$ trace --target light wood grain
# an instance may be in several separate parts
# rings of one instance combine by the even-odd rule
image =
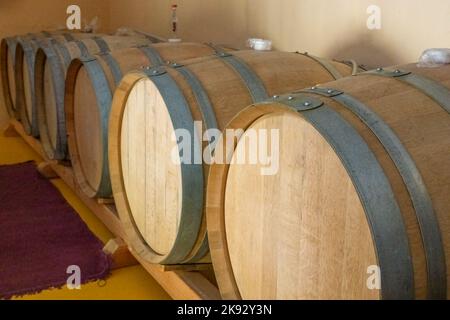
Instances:
[[[341,162],[330,146],[311,125],[296,115],[282,113],[257,120],[248,130],[280,130],[280,171],[274,176],[261,176],[262,165],[231,165],[226,184],[225,199],[225,221],[228,250],[236,281],[243,299],[379,299],[379,290],[369,290],[366,285],[368,266],[377,265],[377,259],[365,213],[353,184]],[[233,158],[235,162],[238,152],[248,152],[247,133],[240,140]]]
[[[180,214],[179,198],[188,190],[183,190],[179,176],[171,158],[175,144],[169,140],[174,134],[173,125],[168,112],[170,108],[176,109],[183,106],[167,106],[152,81],[143,72],[133,72],[125,77],[116,92],[111,112],[109,133],[110,139],[109,154],[114,196],[122,221],[127,221],[127,229],[135,240],[134,244],[142,254],[153,262],[162,262],[161,256],[153,243],[158,239],[166,244],[160,248],[160,253],[167,252],[171,245],[167,238],[173,237],[173,232],[177,231]],[[242,51],[232,53],[246,63],[261,80],[270,96],[332,80],[332,76],[319,63],[305,56],[293,53]],[[198,78],[210,101],[220,130],[241,110],[252,102],[251,93],[239,74],[223,59],[213,56],[185,60],[182,65]],[[177,84],[185,98],[194,120],[205,124],[202,112],[190,85],[177,69],[167,68],[167,73]],[[202,212],[188,213],[201,215],[202,223],[195,243],[190,253],[181,263],[186,263],[197,254],[206,240],[206,220]],[[144,185],[141,179],[144,175],[144,169],[152,175],[145,180],[146,194],[142,192]],[[196,184],[188,187],[203,194],[205,190]],[[147,130],[147,140],[143,149],[143,125]],[[342,71],[350,76],[351,68],[342,64]],[[203,168],[205,184],[207,182],[208,166],[204,164]],[[138,90],[144,90],[144,95],[149,97],[148,101],[139,96]],[[144,108],[152,112],[152,116],[144,116]],[[153,240],[149,239],[146,233],[152,233]],[[146,230],[143,226],[146,220]]]
[[[15,129],[13,125],[9,124],[5,127],[7,128],[4,128],[2,133],[4,137],[18,137],[19,135]]]
[[[119,238],[114,238],[116,239],[112,239],[104,246],[103,251],[106,254],[111,258],[112,262],[112,269],[118,269],[136,265],[139,263],[133,256],[130,252],[127,245],[123,240]]]
[[[45,178],[48,179],[54,179],[58,177],[57,173],[54,171],[50,163],[48,162],[41,162],[37,167],[38,172]]]
[[[207,194],[208,233],[214,267],[223,298],[232,299],[250,297],[261,299],[270,296],[274,298],[285,289],[289,292],[295,285],[298,291],[306,293],[302,298],[371,298],[360,285],[362,281],[361,265],[372,262],[366,258],[369,251],[376,251],[375,243],[369,246],[367,231],[360,202],[349,183],[349,174],[339,169],[339,161],[331,149],[315,149],[323,139],[319,134],[304,140],[305,126],[300,124],[293,125],[284,120],[290,109],[277,104],[262,104],[246,108],[226,126],[230,129],[275,128],[288,133],[281,137],[280,172],[276,177],[262,177],[257,166],[222,165],[218,164],[211,166]],[[396,79],[362,75],[343,79],[322,85],[343,91],[361,101],[380,117],[394,132],[412,158],[421,175],[435,211],[447,263],[447,290],[449,290],[450,226],[450,203],[448,199],[450,192],[450,115],[439,104],[419,90]],[[415,298],[426,299],[429,293],[427,265],[432,263],[426,255],[422,234],[428,231],[419,226],[418,215],[422,213],[414,207],[409,192],[398,169],[382,143],[366,124],[344,106],[328,98],[316,96],[350,123],[364,140],[376,157],[391,185],[393,193],[401,211],[409,243],[414,273]],[[277,278],[280,264],[271,261],[294,257],[282,254],[294,246],[305,246],[311,250],[303,251],[297,248],[304,260],[296,263],[302,269],[291,275],[292,283],[280,282]],[[419,68],[414,64],[399,67],[430,78],[450,89],[450,67],[430,68]],[[335,264],[324,264],[321,259],[328,249],[332,252],[337,249],[342,254],[334,257]],[[317,286],[315,270],[320,274],[320,278],[335,278],[326,286]],[[315,248],[297,239],[303,232],[312,237]],[[311,274],[296,285],[294,281],[309,269],[302,263],[311,263]],[[328,171],[326,162],[333,158],[337,168]],[[220,152],[230,157],[234,157],[234,149],[230,151],[219,148]],[[303,215],[305,207],[311,210],[313,219]],[[333,269],[340,261],[346,261],[341,269]],[[277,246],[277,239],[293,239],[284,241],[282,246]],[[299,231],[294,228],[310,224]],[[301,116],[296,114],[297,122],[301,122]],[[320,246],[330,241],[326,249]],[[270,278],[262,287],[260,282]],[[351,245],[347,241],[355,236]],[[256,254],[249,258],[250,250]],[[247,239],[240,243],[238,237]],[[283,269],[282,275],[291,271]],[[317,158],[308,157],[309,152]],[[289,213],[292,206],[296,209]]]
[[[172,150],[176,150],[177,146],[176,142],[173,138],[174,129],[170,117],[164,105],[164,101],[150,81],[143,79],[134,86],[127,101],[122,130],[122,153],[121,157],[124,161],[122,168],[125,184],[125,189],[129,199],[130,207],[134,221],[141,234],[149,246],[157,253],[161,255],[168,254],[175,240],[177,234],[179,217],[181,209],[181,171],[180,166],[173,163],[170,157]],[[154,151],[146,154],[146,149]]]
[[[92,86],[75,85],[75,90],[73,94],[77,101],[77,106],[73,111],[73,116],[66,115],[66,120],[73,119],[73,126],[74,132],[69,132],[74,135],[73,139],[76,144],[76,153],[71,154],[79,161],[73,161],[85,179],[79,181],[81,188],[98,189],[102,175],[102,169],[104,161],[103,157],[102,134],[100,123],[102,119],[98,108],[92,108],[91,102],[96,99],[96,94]],[[90,81],[86,69],[80,68],[78,76],[77,83],[86,83]],[[85,188],[84,184],[88,184]]]
[[[377,77],[364,76],[358,81],[341,80],[337,82],[336,88],[347,91],[365,103],[383,119],[394,131],[414,161],[421,175],[432,201],[441,233],[447,264],[447,296],[450,296],[450,269],[448,261],[450,261],[450,204],[448,200],[450,180],[450,160],[448,156],[450,148],[450,115],[433,100],[418,90],[408,85],[394,79],[381,79]],[[414,216],[408,215],[404,205],[409,202],[408,195],[404,196],[398,186],[398,180],[389,172],[393,170],[384,169],[395,189],[396,196],[401,206],[408,232],[415,270],[415,282],[419,285],[417,295],[423,298],[426,291],[426,261],[419,258],[423,252],[423,248],[417,220]],[[440,68],[419,68],[414,64],[401,66],[402,68],[432,79],[450,88],[449,66],[444,66]],[[370,140],[368,141],[383,164],[387,161],[388,156]],[[368,137],[358,125],[358,130],[363,136]],[[346,116],[353,124],[358,122]]]

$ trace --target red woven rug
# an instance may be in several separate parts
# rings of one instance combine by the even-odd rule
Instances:
[[[102,251],[103,246],[100,240],[95,236],[54,186],[37,172],[34,163],[25,163],[20,165],[0,166],[0,298],[10,298],[14,296],[35,293],[45,289],[66,285],[68,278],[75,273],[71,269],[67,274],[69,266],[76,266],[80,267],[81,284],[94,280],[103,279],[109,274],[110,260]],[[76,277],[72,277],[70,283],[74,283]]]

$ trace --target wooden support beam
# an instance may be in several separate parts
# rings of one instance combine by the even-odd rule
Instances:
[[[10,120],[10,124],[14,129],[30,147],[44,159],[46,159],[46,155],[42,146],[38,140],[31,136],[27,135],[22,125],[19,121],[15,120]]]
[[[173,265],[159,265],[162,271],[166,272],[175,271],[202,271],[211,270],[213,269],[212,264],[204,263],[206,264],[193,264]]]
[[[57,163],[58,165],[66,167],[71,167],[71,162],[68,160],[58,160]]]
[[[17,132],[15,128],[12,124],[8,124],[8,125],[3,131],[4,138],[5,137],[18,137],[20,136]]]
[[[119,238],[115,238],[110,240],[105,246],[103,250],[107,255],[111,256],[113,264],[112,265],[112,269],[118,269],[126,267],[133,266],[138,264],[138,262],[130,252],[127,246],[123,240]]]
[[[165,272],[161,270],[161,266],[150,263],[146,261],[133,250],[131,248],[131,252],[140,263],[168,293],[174,300],[221,300],[220,293],[216,285],[215,285],[204,276],[201,272],[181,271],[171,271]]]
[[[171,267],[174,269],[165,271],[162,267],[145,261],[138,253],[128,247],[127,249],[142,266],[167,292],[173,299],[184,300],[217,300],[221,299],[218,288],[202,273],[210,271],[186,271],[186,269],[180,269],[176,270],[176,267]],[[53,170],[73,191],[80,199],[105,225],[118,239],[124,239],[125,244],[127,241],[127,236],[113,204],[100,204],[97,200],[89,198],[76,187],[72,168],[55,161],[46,161]],[[11,119],[11,126],[25,141],[36,152],[45,159],[45,154],[40,141],[26,134],[20,122]],[[119,245],[117,251],[124,250],[123,245]],[[119,256],[123,254],[115,253]],[[202,266],[197,268],[204,268]]]
[[[41,162],[37,167],[38,172],[45,178],[51,180],[49,179],[54,179],[59,178],[58,174],[54,171],[52,166],[50,162]]]
[[[103,205],[111,205],[115,204],[114,199],[112,198],[98,198],[97,200],[98,204]]]

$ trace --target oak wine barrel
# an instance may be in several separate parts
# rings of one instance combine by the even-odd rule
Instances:
[[[168,60],[172,63],[193,58],[212,55],[215,51],[210,45],[195,43],[161,43],[137,48],[131,48],[73,60],[68,69],[66,80],[65,104],[66,112],[66,127],[68,139],[69,153],[76,181],[83,192],[90,197],[111,198],[112,194],[108,161],[108,122],[112,99],[115,89],[127,72],[137,69],[165,64]]]
[[[143,36],[104,36],[93,39],[85,39],[66,43],[60,46],[54,46],[43,44],[37,51],[35,61],[35,91],[36,107],[38,122],[38,126],[41,142],[48,158],[54,160],[66,160],[67,156],[67,141],[65,125],[64,95],[65,91],[65,79],[67,70],[72,60],[78,58],[95,54],[151,44],[151,40]]]
[[[236,116],[226,127],[231,130],[243,129],[244,133],[227,149],[224,142],[234,138],[225,133],[216,150],[216,157],[229,160],[210,166],[206,208],[211,255],[221,293],[224,299],[446,299],[450,294],[450,67],[420,68],[414,64],[388,69],[379,69],[282,96],[248,107]],[[278,170],[271,175],[261,175],[266,164],[247,164],[237,161],[239,155],[249,151],[249,139],[257,132],[273,132],[279,132]]]
[[[18,118],[18,113],[16,110],[16,93],[15,70],[15,60],[18,37],[8,37],[1,40],[0,47],[0,70],[3,93],[3,99],[9,115],[12,118]],[[70,32],[62,30],[63,31],[51,31],[49,32],[45,31],[38,33],[31,33],[19,37],[24,41],[31,41],[44,38],[51,37],[55,35],[67,34]]]
[[[165,66],[128,74],[117,88],[113,100],[109,126],[109,162],[114,199],[132,247],[146,260],[154,263],[171,264],[202,262],[208,259],[208,245],[204,212],[204,192],[206,187],[208,166],[202,164],[202,143],[196,139],[192,146],[183,151],[174,138],[181,132],[196,138],[199,128],[194,121],[205,129],[221,130],[236,113],[251,103],[264,100],[269,96],[332,80],[343,75],[350,75],[352,70],[349,66],[303,54],[276,52],[241,51],[229,53],[218,50],[214,56],[206,57],[185,61],[175,66]],[[190,158],[181,161],[180,154]]]
[[[102,34],[75,32],[70,33],[56,34],[51,37],[45,37],[30,39],[26,37],[18,37],[15,60],[16,104],[15,108],[24,127],[26,133],[38,138],[39,134],[35,102],[34,83],[34,70],[36,53],[40,46],[44,46],[56,47],[61,46],[68,42],[75,42],[84,39],[92,38],[95,41],[101,41]]]

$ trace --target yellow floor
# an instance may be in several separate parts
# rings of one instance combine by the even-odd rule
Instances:
[[[84,285],[80,290],[69,290],[68,288],[47,290],[35,295],[31,295],[20,298],[29,300],[42,299],[122,299],[171,299],[168,295],[150,275],[140,266],[134,266],[113,271],[111,276],[105,281],[96,282]],[[65,198],[79,214],[89,227],[91,231],[105,243],[113,237],[109,231],[102,223],[77,197],[63,181],[59,180],[53,180],[54,185],[60,190]],[[38,161],[42,161],[40,157],[20,138],[6,138],[0,132],[0,165],[19,163],[32,160]]]

